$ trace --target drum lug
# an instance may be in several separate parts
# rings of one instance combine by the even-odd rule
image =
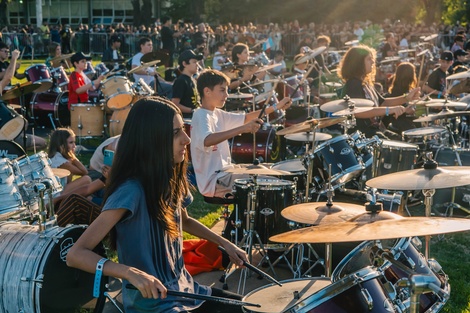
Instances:
[[[335,154],[333,153],[335,152],[333,147],[331,146],[329,146],[329,151],[331,154]]]
[[[361,293],[363,297],[367,304],[369,310],[370,312],[373,308],[373,300],[370,294],[367,289],[363,288],[361,288]]]
[[[24,282],[32,282],[36,283],[39,288],[42,288],[42,284],[44,281],[44,275],[42,274],[35,279],[33,279],[26,277],[22,277],[20,280]]]

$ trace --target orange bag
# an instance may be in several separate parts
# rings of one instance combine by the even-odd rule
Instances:
[[[220,250],[218,250],[217,245],[213,243],[203,239],[191,239],[183,241],[183,256],[186,268],[192,276],[202,272],[209,272],[215,269],[217,270],[222,268],[222,254]]]

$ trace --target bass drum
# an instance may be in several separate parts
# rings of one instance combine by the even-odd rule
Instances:
[[[121,134],[126,120],[132,106],[133,105],[128,105],[128,106],[122,109],[118,110],[114,110],[111,117],[109,121],[109,136],[111,137],[116,136]]]
[[[26,153],[22,147],[17,143],[13,141],[5,140],[0,140],[0,158],[7,158],[11,160],[13,160],[21,157],[26,156]]]
[[[31,118],[37,126],[52,127],[52,122],[57,126],[70,126],[70,112],[68,108],[68,99],[69,91],[64,91],[59,93],[51,91],[35,94],[31,101],[31,105],[30,110]]]
[[[71,268],[66,265],[66,257],[69,250],[85,230],[85,226],[68,226],[64,228],[55,226],[39,233],[37,226],[24,225],[16,222],[5,222],[0,224],[0,251],[0,283],[2,287],[2,292],[0,296],[0,306],[4,312],[26,312],[31,313],[48,312],[73,312],[92,299],[94,280],[94,275],[80,270]]]
[[[11,107],[0,102],[0,140],[12,140],[16,138],[21,132],[24,129],[26,121],[23,116],[19,114]]]
[[[265,129],[261,128],[256,134],[256,158],[261,158],[261,163],[275,163],[284,159],[285,153],[285,139],[281,136],[276,135],[276,129],[272,127]],[[229,142],[231,149],[231,156],[234,163],[253,163],[253,135],[250,133],[246,133],[233,137]]]

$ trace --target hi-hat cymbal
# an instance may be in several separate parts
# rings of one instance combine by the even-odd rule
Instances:
[[[325,141],[331,139],[332,137],[330,134],[315,132],[315,137],[312,132],[300,132],[302,133],[298,133],[285,135],[285,138],[289,140],[301,142],[312,142],[314,138],[315,140],[316,141]]]
[[[59,178],[62,178],[70,176],[71,172],[69,170],[60,168],[52,168],[52,170],[53,174]]]
[[[438,37],[438,34],[433,34],[428,36],[427,36],[422,40],[425,41],[430,41]]]
[[[450,75],[446,77],[447,80],[458,79],[470,78],[470,71],[465,71],[467,72],[461,72]]]
[[[256,165],[251,164],[247,165],[241,164],[240,167],[231,168],[224,170],[225,172],[232,173],[240,174],[257,175],[269,175],[274,176],[287,175],[291,175],[292,173],[285,171],[272,169],[260,164]]]
[[[398,172],[385,175],[374,178],[366,182],[367,186],[378,189],[399,190],[404,190],[408,191],[413,190],[438,189],[445,188],[456,187],[470,184],[470,167],[466,166],[447,166],[439,167],[439,166],[435,169],[417,169]]]
[[[319,129],[331,126],[337,124],[346,120],[346,117],[333,117],[335,118],[330,118],[310,119],[305,121],[291,126],[280,130],[275,133],[278,135],[285,135],[297,133],[302,132],[310,131],[315,128],[315,129]]]
[[[327,48],[323,46],[309,51],[302,57],[298,59],[295,63],[296,65],[305,63],[306,62],[314,58],[325,51],[326,49]]]
[[[283,233],[269,238],[270,241],[282,243],[327,243],[348,242],[372,240],[387,239],[432,235],[457,232],[470,230],[470,219],[448,218],[409,217],[407,218],[389,219],[376,221],[371,219],[371,221],[348,221],[340,223],[308,227]]]
[[[348,108],[350,104],[354,104],[355,107],[372,107],[374,106],[374,102],[370,100],[359,98],[352,98],[348,100],[342,99],[340,99],[336,100],[325,103],[324,104],[320,106],[320,109],[325,112],[334,113]]]
[[[20,85],[18,85],[5,92],[0,98],[0,99],[5,100],[9,100],[13,99],[18,98],[22,95],[28,94],[35,91],[36,90],[41,87],[42,83],[37,82],[35,83],[31,82],[27,82]]]
[[[70,53],[72,54],[66,54],[55,57],[50,60],[50,62],[60,61],[63,60],[71,58],[74,54],[75,53]]]
[[[160,50],[156,51],[153,51],[146,54],[142,56],[140,61],[144,63],[153,62],[151,61],[159,60],[157,66],[165,65],[169,65],[169,60],[170,58],[168,53]]]
[[[380,64],[384,64],[394,62],[400,61],[402,59],[399,57],[387,57],[381,61],[380,60]]]
[[[233,93],[235,94],[230,94],[228,95],[228,99],[248,99],[253,97],[253,95],[248,93]]]
[[[159,60],[155,60],[147,63],[144,63],[141,65],[131,69],[131,70],[128,71],[128,74],[132,74],[140,70],[149,68],[150,67],[154,66],[160,62],[162,62]]]
[[[328,206],[323,202],[313,202],[311,203],[305,203],[289,206],[281,211],[281,215],[285,218],[294,222],[312,225],[324,225],[342,222],[344,222],[366,211],[364,206],[346,203],[334,202],[332,206]]]
[[[455,112],[450,110],[444,110],[440,112],[439,113],[426,116],[415,119],[413,122],[432,122],[441,119],[446,119],[468,114],[468,112],[464,111]]]
[[[374,108],[368,107],[355,107],[351,109],[349,108],[344,109],[333,113],[333,116],[345,116],[360,113],[366,112],[371,110]]]

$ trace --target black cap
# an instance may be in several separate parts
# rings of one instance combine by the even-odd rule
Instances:
[[[115,35],[111,36],[111,40],[110,38],[111,43],[118,42],[122,42],[121,38],[117,35]]]
[[[464,56],[468,54],[467,52],[461,49],[457,50],[454,53],[454,57],[457,58],[457,56]]]
[[[441,53],[440,58],[442,60],[448,61],[452,61],[454,58],[453,53],[451,51],[447,50]]]
[[[183,61],[187,63],[192,59],[201,60],[203,59],[203,55],[199,54],[195,54],[194,51],[190,50],[184,50],[180,55],[178,59],[178,64],[182,66]]]
[[[70,60],[71,60],[72,64],[79,61],[84,59],[88,61],[93,59],[92,58],[92,57],[88,55],[86,55],[81,52],[78,52],[73,55],[72,56]]]

